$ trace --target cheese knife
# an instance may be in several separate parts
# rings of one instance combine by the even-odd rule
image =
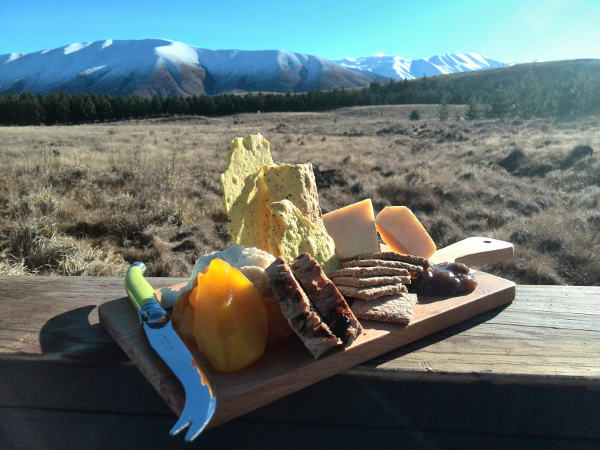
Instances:
[[[131,303],[139,314],[139,318],[150,345],[177,377],[183,386],[185,394],[185,402],[183,410],[178,420],[169,432],[173,436],[189,426],[185,438],[185,442],[190,442],[200,434],[210,420],[216,408],[216,398],[206,377],[195,363],[193,357],[174,329],[167,313],[157,300],[154,290],[143,275],[146,268],[145,264],[141,262],[134,262],[129,268],[125,277],[125,288]]]

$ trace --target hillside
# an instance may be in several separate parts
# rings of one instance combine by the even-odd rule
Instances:
[[[110,40],[71,44],[63,47],[25,54],[0,55],[0,93],[39,93],[43,94],[55,92],[124,95],[136,95],[148,98],[154,96],[186,96],[240,92],[296,92],[365,86],[375,79],[382,79],[379,75],[349,69],[317,56],[276,50],[253,51],[233,50],[212,50],[194,47],[180,42],[157,39],[138,40]]]
[[[489,236],[515,243],[515,259],[483,269],[522,284],[563,284],[600,285],[600,268],[597,263],[600,246],[600,166],[598,156],[600,133],[596,118],[564,123],[546,119],[465,121],[453,119],[465,114],[465,107],[450,107],[450,120],[440,122],[437,105],[346,107],[326,112],[241,114],[214,118],[188,116],[106,124],[41,127],[0,127],[0,200],[4,210],[0,225],[0,273],[27,273],[69,275],[123,275],[130,261],[145,261],[150,275],[189,276],[192,262],[201,254],[226,247],[231,241],[226,231],[219,174],[224,170],[231,139],[260,131],[270,142],[274,161],[293,163],[313,162],[322,206],[324,212],[370,197],[377,211],[387,205],[406,205],[414,211],[440,247],[470,236]],[[420,112],[421,120],[409,120],[412,109]]]
[[[458,73],[404,82],[393,82],[377,87],[377,94],[383,101],[391,103],[438,103],[442,101],[452,104],[470,104],[474,118],[491,117],[518,116],[522,118],[537,117],[576,117],[600,112],[600,60],[596,59],[575,60],[522,64],[489,70]]]
[[[185,114],[216,116],[247,112],[302,111],[323,111],[346,106],[402,104],[439,104],[444,107],[450,104],[466,104],[465,119],[517,117],[523,119],[538,117],[564,119],[571,119],[600,113],[600,60],[573,60],[519,65],[501,68],[429,77],[416,80],[396,80],[385,83],[371,82],[367,88],[338,89],[292,94],[264,94],[226,95],[159,98],[128,97],[88,94],[75,95],[53,94],[43,96],[28,94],[6,96],[0,95],[0,124],[36,124],[75,123],[157,117],[168,115]]]
[[[278,50],[247,51],[234,49],[214,50],[196,47],[180,42],[161,39],[119,40],[108,39],[103,41],[79,42],[57,48],[24,54],[16,53],[0,55],[0,94],[45,94],[58,92],[67,93],[103,94],[151,97],[213,95],[225,93],[264,92],[287,93],[349,88],[365,86],[372,81],[386,81],[391,78],[411,79],[435,75],[500,67],[507,64],[473,53],[450,53],[412,60],[396,56],[372,56],[331,61],[317,56]]]

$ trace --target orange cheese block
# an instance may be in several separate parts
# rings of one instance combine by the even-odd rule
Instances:
[[[426,230],[416,217],[411,210],[403,206],[390,206],[383,209],[377,216],[375,221],[377,230],[381,236],[386,245],[396,252],[406,254],[412,254],[426,258],[430,258],[436,250],[436,246]]]
[[[323,215],[323,220],[327,231],[334,241],[337,255],[341,258],[346,258],[361,254],[379,252],[379,246],[372,203],[370,199],[366,199]]]

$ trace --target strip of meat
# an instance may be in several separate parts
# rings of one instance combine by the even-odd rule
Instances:
[[[376,276],[409,276],[409,272],[407,269],[388,267],[345,267],[347,268],[342,268],[335,271],[330,274],[331,278],[343,276],[365,277]]]
[[[317,358],[330,349],[342,343],[340,339],[332,333],[330,329],[321,319],[317,313],[312,307],[308,298],[296,280],[289,265],[282,258],[277,258],[265,271],[269,285],[280,302],[281,310],[291,327],[314,357]]]
[[[405,285],[398,284],[396,285],[391,285],[372,287],[368,287],[358,288],[350,286],[338,286],[338,290],[346,297],[352,297],[368,301],[385,296],[401,294],[408,291]]]
[[[341,339],[345,346],[350,345],[362,332],[363,328],[352,312],[349,306],[342,295],[338,290],[335,285],[325,274],[322,269],[316,261],[305,252],[297,258],[290,264],[294,275],[323,318],[335,335]]]
[[[403,268],[408,270],[412,274],[419,273],[423,271],[423,267],[421,266],[399,261],[395,261],[376,259],[361,259],[357,260],[352,260],[341,263],[342,268],[351,267],[384,267]]]
[[[345,286],[364,287],[373,286],[380,286],[398,284],[411,284],[411,278],[408,274],[407,276],[386,276],[364,277],[355,277],[347,276],[333,277],[332,280],[336,286],[344,285]]]
[[[403,325],[408,324],[413,315],[414,307],[417,300],[416,294],[405,294],[381,297],[372,301],[356,300],[352,303],[352,309],[356,316],[362,319],[396,323]]]
[[[345,262],[356,260],[373,259],[378,259],[394,261],[406,262],[410,264],[422,266],[424,268],[428,268],[430,264],[427,259],[415,255],[403,254],[392,252],[379,252],[381,253],[366,254],[354,256],[349,258],[345,258],[341,260],[342,264]]]

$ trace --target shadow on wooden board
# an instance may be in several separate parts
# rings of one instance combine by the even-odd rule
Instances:
[[[466,320],[462,322],[428,336],[422,338],[405,346],[389,352],[384,355],[372,359],[366,364],[378,365],[388,361],[393,360],[449,338],[469,330],[490,320],[498,315],[510,305],[508,303],[497,307],[492,310],[483,313]]]
[[[93,304],[73,309],[55,316],[48,320],[40,330],[39,340],[42,354],[56,354],[66,358],[105,359],[126,361],[128,358],[118,345],[109,337],[99,323],[90,324],[89,315],[98,306]]]

